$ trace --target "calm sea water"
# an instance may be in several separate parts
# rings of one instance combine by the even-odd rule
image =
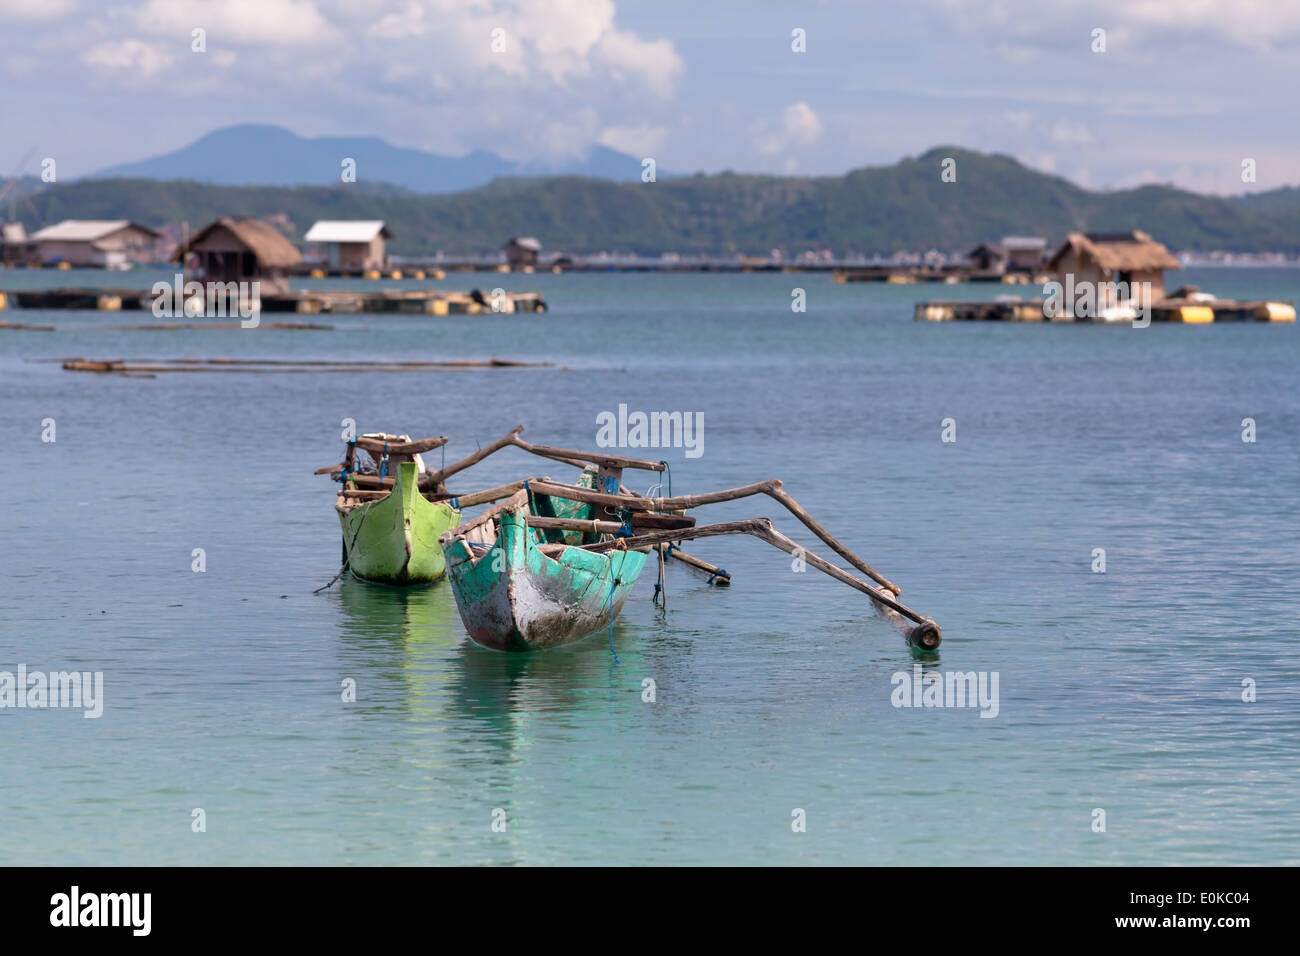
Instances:
[[[0,669],[103,671],[103,718],[56,710],[1,710],[0,861],[12,864],[662,863],[1157,864],[1300,862],[1299,634],[1300,347],[1295,326],[1119,327],[913,323],[914,299],[996,295],[1002,288],[838,285],[821,276],[452,276],[442,285],[541,289],[553,305],[548,315],[513,317],[331,317],[335,331],[114,331],[139,315],[85,312],[5,313],[7,319],[57,324],[57,332],[0,331],[0,480],[9,498],[0,551]],[[466,640],[446,584],[411,592],[346,581],[313,595],[338,570],[339,534],[329,481],[311,471],[339,460],[341,419],[354,418],[361,429],[449,435],[448,461],[524,422],[534,442],[592,448],[598,412],[628,409],[704,412],[703,457],[667,450],[674,493],[701,491],[773,477],[945,627],[937,671],[997,672],[1000,710],[894,708],[891,678],[915,664],[900,636],[854,592],[753,539],[708,539],[692,550],[733,573],[729,590],[671,566],[667,613],[652,607],[652,571],[639,582],[613,634],[563,649],[526,656],[489,653]],[[38,359],[73,357],[507,358],[556,362],[556,368],[407,374],[172,374],[145,381],[71,373]],[[1178,278],[1227,296],[1300,298],[1300,270],[1190,270]],[[568,479],[571,470],[512,451],[493,457],[455,482],[469,491],[540,471]],[[768,498],[711,507],[703,521],[764,515],[816,552],[815,540]],[[150,282],[162,276],[0,272],[0,286]],[[807,288],[808,312],[791,313],[791,287]],[[957,441],[940,441],[943,419],[955,419]],[[1256,421],[1257,442],[1242,442],[1242,419]],[[191,571],[193,548],[206,550],[206,572]],[[191,832],[194,808],[206,811],[206,833]],[[56,419],[56,442],[40,440],[45,418]],[[357,702],[341,701],[343,680],[356,681]],[[1106,573],[1092,572],[1095,548],[1106,549]],[[807,832],[792,832],[794,809],[806,811]],[[642,679],[656,681],[656,701],[642,701]],[[1093,832],[1094,809],[1106,810],[1106,833]]]

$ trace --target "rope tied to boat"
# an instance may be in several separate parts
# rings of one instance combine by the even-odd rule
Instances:
[[[652,600],[653,606],[660,607],[660,598],[661,592],[663,598],[662,609],[666,610],[667,604],[666,573],[666,559],[668,552],[663,545],[656,549],[658,558],[658,576],[654,586],[654,594]],[[670,542],[666,547],[670,550],[672,546]]]
[[[385,477],[389,458],[388,453],[388,441],[384,440],[383,456],[380,465],[380,476],[381,480]]]
[[[725,568],[720,567],[709,575],[706,583],[714,584],[716,579],[723,578],[729,579],[729,574]]]
[[[611,586],[609,592],[609,634],[610,650],[614,657],[616,664],[621,663],[616,652],[614,645],[613,633],[614,629],[614,612],[613,605],[614,591],[619,583],[618,579],[614,576],[613,563],[613,551],[607,553],[611,582]]]

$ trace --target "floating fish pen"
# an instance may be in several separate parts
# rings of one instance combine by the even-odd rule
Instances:
[[[495,294],[474,290],[467,292],[383,289],[371,291],[327,290],[302,290],[285,293],[263,294],[258,298],[262,313],[459,315],[533,313],[547,311],[547,304],[539,292],[503,292]],[[0,308],[60,310],[153,311],[157,295],[152,291],[97,288],[0,291]],[[186,301],[184,310],[178,307],[173,310],[177,317],[204,317],[210,312],[202,296],[196,295]],[[237,314],[239,305],[249,305],[235,301],[219,314]]]
[[[1035,282],[1035,276],[1027,272],[1009,272],[993,270],[981,270],[962,267],[936,268],[926,267],[873,266],[858,268],[838,268],[832,271],[832,280],[841,283],[871,282],[893,284],[937,283],[942,284],[979,283],[996,283],[1010,285],[1026,285]]]
[[[947,321],[1064,322],[1124,323],[1129,324],[1139,318],[1139,313],[1131,307],[1110,308],[1100,316],[1087,317],[1064,313],[1049,315],[1045,312],[1044,299],[1022,300],[1017,299],[973,302],[947,301],[917,302],[913,315],[916,321],[942,322]],[[1294,322],[1296,317],[1294,305],[1286,302],[1221,300],[1205,301],[1166,299],[1150,306],[1150,321],[1195,324],[1218,322]]]

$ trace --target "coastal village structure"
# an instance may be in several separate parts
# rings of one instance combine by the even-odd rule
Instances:
[[[72,266],[112,268],[127,268],[131,263],[152,260],[152,247],[160,235],[153,230],[128,220],[65,220],[33,233],[28,241],[33,248],[35,258],[46,264],[65,262]]]
[[[287,293],[289,289],[289,272],[303,261],[299,252],[273,225],[261,219],[223,217],[208,225],[179,247],[173,257],[173,261],[184,263],[193,279],[210,282],[259,282],[263,293]]]
[[[1179,261],[1160,243],[1144,232],[1136,231],[1122,233],[1070,233],[1065,241],[1048,262],[1048,268],[1063,284],[1072,275],[1072,285],[1115,283],[1128,292],[1127,300],[1121,298],[1114,302],[1097,302],[1099,308],[1127,301],[1136,306],[1151,305],[1165,298],[1164,270],[1181,268]],[[1149,290],[1149,298],[1144,298],[1144,290]]]
[[[7,222],[0,225],[0,264],[7,265],[13,265],[26,262],[30,254],[30,247],[25,229],[21,222]]]
[[[316,221],[304,236],[306,242],[327,245],[327,261],[331,269],[343,272],[362,272],[387,268],[388,262],[385,241],[393,237],[383,221],[368,220],[364,221]]]
[[[984,242],[966,254],[973,267],[980,271],[1002,274],[1012,272],[1037,273],[1043,268],[1047,245],[1046,238],[1009,236],[996,243]]]
[[[509,267],[513,269],[525,266],[533,266],[537,264],[542,244],[534,237],[513,237],[503,246]]]

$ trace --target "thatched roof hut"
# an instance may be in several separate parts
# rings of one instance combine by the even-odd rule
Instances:
[[[1081,262],[1093,262],[1101,269],[1111,273],[1124,271],[1141,272],[1182,268],[1177,259],[1163,245],[1144,232],[1136,230],[1125,233],[1071,233],[1049,261],[1049,267],[1056,272],[1071,252]]]
[[[1073,283],[1119,283],[1131,299],[1149,303],[1163,298],[1165,293],[1164,270],[1181,268],[1179,261],[1161,244],[1144,232],[1135,230],[1123,233],[1071,233],[1048,262],[1049,269],[1064,280],[1068,278]]]
[[[178,248],[172,259],[177,262],[195,261],[199,277],[209,281],[259,281],[267,292],[288,292],[288,272],[303,261],[299,252],[273,225],[261,219],[222,217],[205,227]]]

